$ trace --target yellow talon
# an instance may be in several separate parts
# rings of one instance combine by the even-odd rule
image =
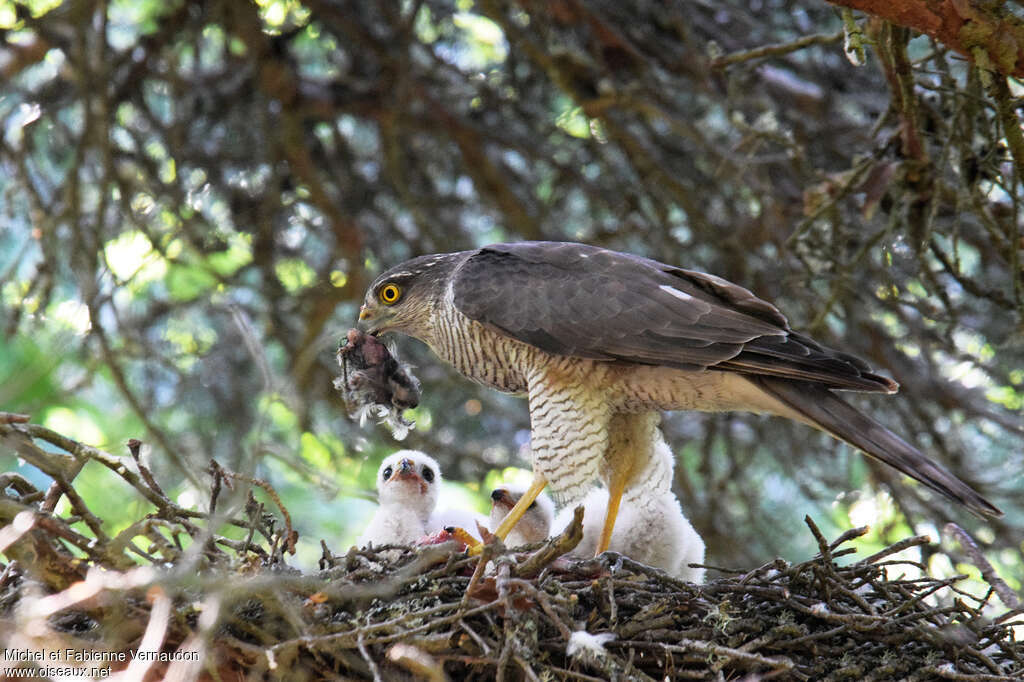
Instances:
[[[452,527],[448,529],[450,536],[466,545],[470,555],[474,555],[479,554],[483,547],[482,543],[466,530],[460,527]]]

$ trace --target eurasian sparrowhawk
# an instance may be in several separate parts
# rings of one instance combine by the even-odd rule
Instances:
[[[1002,513],[970,487],[877,422],[835,396],[835,390],[895,393],[898,384],[875,373],[860,359],[825,347],[791,329],[782,312],[746,289],[718,277],[611,250],[576,243],[522,242],[415,258],[387,270],[371,284],[360,312],[360,326],[372,333],[394,331],[417,337],[468,378],[498,390],[529,396],[534,482],[495,534],[503,537],[547,483],[562,501],[579,501],[598,476],[609,486],[609,506],[598,551],[606,550],[622,494],[653,454],[649,414],[659,410],[749,411],[778,415],[814,426],[882,461],[981,514],[998,515]]]

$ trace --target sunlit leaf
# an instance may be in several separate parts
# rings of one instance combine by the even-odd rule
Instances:
[[[304,261],[297,259],[286,259],[277,263],[275,267],[275,271],[280,282],[289,292],[294,293],[311,285],[315,279],[315,272]]]

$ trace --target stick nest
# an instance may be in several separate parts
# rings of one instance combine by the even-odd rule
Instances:
[[[956,588],[958,578],[928,578],[922,565],[895,557],[899,551],[930,543],[925,536],[912,537],[871,556],[842,565],[836,560],[855,552],[845,544],[867,531],[855,528],[829,543],[809,518],[805,520],[820,545],[818,556],[794,565],[780,559],[743,573],[718,569],[719,578],[698,587],[611,553],[589,561],[572,561],[560,556],[580,540],[579,515],[563,534],[533,548],[509,550],[496,541],[487,544],[481,557],[467,557],[450,543],[419,548],[381,547],[332,552],[325,541],[319,571],[305,573],[287,565],[296,537],[290,517],[268,484],[210,465],[207,512],[185,509],[168,499],[138,457],[138,442],[128,444],[131,456],[119,457],[78,443],[14,415],[0,415],[0,443],[54,478],[50,489],[42,492],[18,474],[0,474],[0,546],[6,559],[0,575],[0,645],[19,650],[124,652],[128,662],[110,664],[114,670],[133,664],[134,651],[157,654],[144,670],[147,679],[476,679],[578,680],[745,679],[843,680],[934,679],[971,680],[1019,679],[1024,673],[1024,647],[1015,640],[1013,626],[1024,625],[1016,598],[990,570],[981,570],[993,588],[980,600]],[[129,484],[156,509],[115,536],[109,536],[72,485],[78,469],[92,459]],[[981,613],[996,592],[1010,610],[994,619]],[[262,487],[275,504],[265,507],[252,495],[252,486]],[[66,517],[52,513],[61,495],[71,504]],[[42,449],[37,440],[58,446],[66,455]]]

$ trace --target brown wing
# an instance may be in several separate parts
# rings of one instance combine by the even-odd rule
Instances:
[[[814,381],[831,388],[887,392],[896,391],[896,382],[874,374],[859,358],[825,348],[790,329],[787,320],[774,306],[743,288],[718,277],[675,267],[645,258],[582,244],[554,242],[524,242],[487,246],[467,258],[454,274],[454,304],[464,315],[553,354],[693,369],[707,368]]]

